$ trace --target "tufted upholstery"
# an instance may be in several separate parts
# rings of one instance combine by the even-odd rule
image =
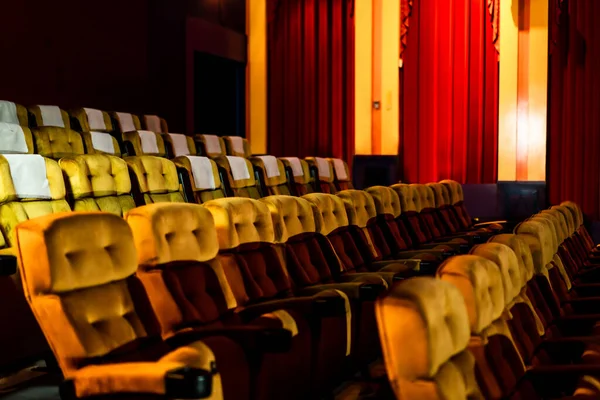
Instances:
[[[391,187],[398,195],[402,212],[418,212],[422,209],[420,195],[413,186],[406,184],[401,183],[392,185]]]
[[[115,122],[114,127],[115,132],[121,134],[125,132],[140,130],[142,129],[141,123],[139,117],[133,114],[121,112],[112,112],[108,115],[110,115],[113,121]]]
[[[311,203],[303,198],[281,195],[275,195],[266,197],[260,200],[269,206],[273,222],[275,234],[275,240],[278,242],[286,242],[289,238],[307,233],[315,233],[317,230],[317,225],[313,213],[313,209]]]
[[[100,110],[81,108],[78,108],[70,111],[70,115],[78,122],[79,127],[74,126],[73,128],[82,132],[89,132],[93,131],[106,132],[110,133],[114,130],[110,116],[108,113]],[[94,112],[100,112],[102,116],[103,127],[95,126],[91,122],[88,113],[91,110]]]
[[[453,205],[454,211],[458,219],[461,224],[462,229],[469,229],[472,225],[472,221],[470,216],[468,213],[464,204],[464,196],[462,186],[461,184],[453,180],[443,180],[439,182],[447,189],[450,201],[449,203]]]
[[[282,161],[273,156],[256,156],[249,158],[256,170],[260,171],[260,175],[261,179],[264,184],[267,191],[266,195],[292,195],[289,188],[284,165]],[[267,163],[271,164],[268,166],[265,164]]]
[[[318,157],[306,157],[306,161],[310,167],[316,170],[316,178],[319,184],[320,190],[323,193],[334,193],[338,191],[334,184],[335,176],[334,170],[332,165],[327,159]]]
[[[553,239],[551,233],[546,230],[543,222],[530,220],[520,224],[515,228],[515,232],[527,243],[531,251],[534,267],[536,270],[546,269],[548,264],[552,261],[553,255]]]
[[[291,178],[293,178],[297,195],[301,196],[310,193],[314,192],[313,183],[314,181],[310,173],[308,163],[304,160],[294,157],[289,157],[285,158],[280,158],[285,167],[291,171]]]
[[[255,177],[254,169],[250,160],[244,159],[247,171],[248,178],[234,179],[234,176],[231,165],[227,157],[215,157],[215,161],[217,165],[225,170],[228,181],[234,196],[239,197],[243,197],[255,199],[259,199],[261,197]]]
[[[274,230],[269,209],[265,203],[256,200],[244,198],[231,198],[227,199],[218,199],[207,202],[203,205],[213,214],[219,240],[219,245],[222,250],[232,249],[244,243],[263,242],[274,242],[275,238],[274,234]]]
[[[20,270],[27,299],[56,357],[65,378],[73,380],[76,395],[80,397],[121,393],[143,393],[164,394],[166,389],[164,378],[166,372],[188,366],[209,369],[215,358],[210,348],[200,341],[172,352],[160,342],[154,345],[146,338],[157,333],[153,325],[153,317],[139,293],[133,290],[136,281],[133,275],[137,266],[137,258],[130,229],[120,217],[104,213],[62,213],[21,223],[16,231]],[[213,393],[221,397],[220,379],[216,376]]]
[[[213,158],[220,156],[225,156],[227,153],[225,145],[223,138],[215,135],[210,135],[198,134],[194,137],[201,144],[202,148],[202,154],[208,157]]]
[[[166,120],[155,115],[143,115],[141,119],[143,123],[143,128],[147,130],[152,131],[156,133],[169,133],[167,122]]]
[[[224,136],[223,141],[225,145],[227,155],[248,158],[252,156],[252,153],[250,148],[250,144],[247,139],[239,137],[233,136]]]
[[[302,197],[316,206],[317,207],[312,209],[317,211],[316,218],[320,233],[324,235],[327,235],[339,227],[347,226],[349,225],[349,221],[345,206],[342,198],[332,195],[317,193],[312,193]]]
[[[451,283],[460,290],[466,304],[472,334],[479,335],[494,321],[502,316],[505,306],[505,302],[502,275],[499,268],[491,261],[483,257],[472,255],[464,255],[450,258],[441,265],[436,274],[439,279]]]
[[[329,163],[330,163],[334,173],[335,178],[334,181],[337,190],[343,190],[354,189],[352,181],[351,176],[350,170],[347,163],[343,160],[338,158],[328,158]]]
[[[121,134],[124,142],[130,142],[133,149],[134,154],[130,154],[130,156],[151,155],[162,157],[166,157],[166,151],[164,141],[161,135],[157,133],[150,131],[132,131]],[[153,134],[154,136],[156,148],[151,151],[144,150],[143,143],[141,135],[148,135]]]
[[[126,163],[121,159],[113,156],[101,155],[85,155],[79,156],[62,158],[58,163],[66,176],[69,186],[70,193],[74,200],[74,211],[105,211],[121,216],[129,210],[135,207],[134,201],[131,195],[131,183]]]
[[[521,272],[519,269],[519,264],[515,254],[510,247],[499,243],[488,243],[476,246],[471,249],[470,254],[488,259],[496,264],[501,272],[504,291],[504,298],[507,305],[511,305],[525,284],[521,278]]]
[[[41,127],[32,129],[32,132],[38,154],[47,157],[57,159],[68,156],[85,154],[84,149],[83,140],[80,134],[72,130],[63,128],[53,127]]]
[[[128,157],[124,160],[134,172],[138,182],[140,191],[143,195],[145,204],[164,202],[183,202],[184,198],[181,192],[176,167],[172,161],[163,158],[150,156],[140,156],[138,157]]]
[[[176,157],[180,156],[191,155],[195,156],[197,153],[196,146],[192,137],[186,135],[180,134],[168,133],[162,135],[164,141],[170,148],[172,157]],[[179,140],[183,143],[185,142],[186,149],[181,149],[179,154],[175,145],[174,140]]]
[[[373,198],[375,204],[376,210],[379,215],[387,214],[391,215],[395,218],[399,217],[401,213],[400,200],[398,194],[394,190],[389,187],[383,186],[373,186],[366,189],[366,190]]]
[[[217,165],[213,160],[206,157],[200,157],[207,161],[203,164],[199,163],[199,167],[206,167],[211,169],[198,171],[201,176],[196,178],[192,162],[190,157],[182,156],[184,157],[178,157],[173,160],[177,167],[181,167],[185,169],[190,179],[191,190],[193,191],[196,202],[201,203],[211,200],[225,197],[225,193],[219,174]],[[212,174],[212,180],[203,178]],[[197,184],[196,180],[198,180],[203,185]]]
[[[492,237],[489,241],[491,243],[498,243],[503,244],[511,248],[517,257],[521,273],[522,282],[529,282],[532,278],[535,272],[531,252],[526,242],[518,236],[514,234],[500,234]]]
[[[415,186],[406,184],[396,184],[391,186],[391,187],[398,195],[400,202],[402,216],[406,223],[406,227],[407,231],[410,231],[412,241],[416,244],[422,244],[430,241],[433,239],[433,235],[421,221],[419,217],[419,212],[422,208],[421,201],[421,197]]]
[[[366,228],[368,224],[372,222],[377,215],[377,213],[373,197],[368,192],[360,190],[345,190],[338,193],[336,195],[343,199],[346,207],[349,218],[351,224],[356,225],[361,228]]]
[[[65,188],[60,168],[57,162],[50,159],[44,159],[46,171],[45,179],[47,180],[50,193],[50,198],[33,198],[21,199],[15,188],[18,183],[12,177],[9,164],[3,156],[0,156],[0,222],[2,233],[9,247],[14,245],[14,229],[17,224],[26,220],[39,217],[52,213],[71,211],[65,199]],[[36,171],[26,171],[27,176],[44,172],[35,170]],[[37,155],[28,155],[27,157],[41,157]],[[44,180],[43,175],[40,179]]]
[[[36,127],[42,127],[57,126],[68,130],[71,128],[70,123],[70,118],[67,112],[55,106],[43,106],[37,105],[29,108],[29,111],[33,117],[34,122]],[[44,118],[46,115],[47,110],[57,114],[57,124],[53,124],[52,121],[45,120]],[[62,123],[62,126],[58,125]]]
[[[400,399],[457,399],[480,398],[474,372],[474,360],[466,349],[469,341],[469,319],[460,291],[450,283],[429,278],[413,278],[394,286],[387,295],[377,300],[377,319],[388,378],[396,397]]]

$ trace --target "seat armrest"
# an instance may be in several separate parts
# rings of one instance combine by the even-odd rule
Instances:
[[[7,276],[15,274],[17,271],[17,260],[14,255],[4,254],[0,254],[0,276]]]
[[[346,299],[334,291],[323,291],[313,296],[307,297],[300,297],[277,300],[273,300],[247,306],[239,312],[239,316],[246,322],[252,321],[264,314],[279,310],[287,310],[296,311],[302,314],[309,314],[320,317],[329,317],[342,316],[346,315]]]
[[[287,352],[291,347],[292,335],[292,331],[282,328],[270,328],[258,326],[242,326],[218,328],[203,328],[190,326],[165,339],[168,345],[173,348],[177,348],[203,339],[203,338],[215,336],[224,336],[238,343],[245,349],[257,349],[261,352],[276,353]]]
[[[338,290],[347,295],[350,300],[367,301],[373,301],[382,293],[386,290],[386,286],[384,282],[380,281],[379,283],[367,283],[354,281],[356,282],[339,283],[316,285],[305,287],[296,293],[301,296],[306,295],[312,296],[326,290]]]
[[[583,365],[554,365],[538,366],[528,369],[524,378],[533,385],[538,396],[542,398],[563,398],[562,394],[567,393],[572,394],[577,386],[582,376],[587,375],[596,376],[600,375],[600,365]]]
[[[157,396],[163,396],[167,398],[190,399],[208,398],[212,392],[212,378],[216,371],[213,363],[210,371],[202,369],[190,367],[181,362],[175,361],[160,361],[156,362],[141,362],[95,365],[85,367],[75,372],[71,379],[64,381],[60,388],[60,398],[79,398],[97,396],[139,395],[151,397]]]

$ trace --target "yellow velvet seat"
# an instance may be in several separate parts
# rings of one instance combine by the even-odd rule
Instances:
[[[193,138],[187,135],[174,133],[166,133],[162,135],[166,146],[167,146],[170,157],[175,158],[181,156],[196,156],[197,152],[196,145]]]
[[[255,176],[255,172],[251,162],[248,159],[236,156],[221,156],[214,159],[218,167],[222,169],[224,173],[220,175],[226,180],[223,183],[228,194],[234,197],[243,197],[255,199],[261,198],[262,194]]]
[[[194,137],[199,145],[199,155],[205,156],[210,158],[214,158],[227,155],[226,147],[223,138],[215,135],[200,134],[196,134]]]
[[[37,320],[49,342],[64,376],[63,395],[81,398],[116,395],[161,396],[168,398],[223,398],[219,374],[215,372],[215,357],[209,346],[200,340],[173,350],[161,340],[152,312],[134,274],[137,268],[136,250],[130,228],[124,220],[112,214],[89,212],[77,213],[69,212],[42,217],[19,224],[15,233],[20,272],[26,297]]]
[[[149,204],[163,202],[184,202],[184,198],[179,183],[176,165],[171,161],[163,158],[151,156],[141,156],[137,157],[128,157],[124,159],[135,175],[138,184],[138,188],[143,198],[143,204]]]
[[[149,155],[161,157],[166,157],[167,154],[162,134],[147,130],[141,130],[139,131],[134,131],[126,132],[122,134],[123,141],[129,156],[134,156]]]
[[[232,156],[247,158],[251,157],[252,153],[250,148],[250,144],[247,139],[241,137],[235,136],[224,136],[223,139],[226,149],[226,154]]]
[[[59,162],[60,167],[63,171],[68,183],[70,197],[73,202],[73,210],[78,211],[103,211],[122,216],[128,211],[136,206],[131,191],[131,182],[126,162],[118,157],[97,154],[62,158]]]
[[[113,124],[114,132],[120,135],[126,132],[141,130],[142,128],[140,120],[138,116],[130,113],[124,112],[111,112],[109,114],[112,120]]]
[[[259,183],[265,196],[272,195],[292,195],[288,182],[284,165],[282,161],[273,156],[267,156],[255,156],[250,158],[250,160],[257,173],[259,179]]]
[[[123,151],[121,137],[120,133],[116,133],[114,128],[113,121],[107,112],[95,109],[87,108],[79,108],[69,111],[72,118],[74,129],[80,132],[84,142],[86,154],[103,154],[121,156]]]
[[[305,160],[295,157],[285,157],[280,159],[284,165],[288,181],[294,184],[294,194],[298,196],[302,196],[306,194],[312,193],[315,191],[314,184],[315,181],[310,172],[310,168],[308,164]]]
[[[29,112],[33,119],[33,126],[38,127],[55,127],[67,129],[71,129],[70,117],[68,113],[57,106],[47,105],[36,105],[29,108]]]
[[[332,165],[326,158],[316,157],[308,157],[305,159],[308,164],[312,175],[317,183],[318,192],[333,194],[337,192],[338,190],[334,184],[335,176],[334,170]]]
[[[355,189],[352,182],[350,170],[348,164],[344,160],[337,158],[327,158],[333,170],[334,174],[334,184],[337,190],[341,191],[342,190]]]
[[[24,127],[29,127],[29,121],[28,112],[27,108],[19,104],[10,101],[0,100],[0,123],[6,123],[14,125],[18,125]]]
[[[175,165],[185,171],[185,178],[183,184],[188,202],[203,203],[210,200],[226,197],[226,195],[217,165],[214,160],[207,157],[199,156],[182,156],[174,159]]]
[[[143,115],[141,118],[142,125],[145,130],[151,131],[157,133],[168,133],[169,131],[167,122],[165,119],[155,115]]]

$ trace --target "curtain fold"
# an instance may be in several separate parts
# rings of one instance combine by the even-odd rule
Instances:
[[[403,68],[400,72],[400,140],[399,151],[403,167],[403,180],[409,182],[428,182],[451,178],[463,183],[495,183],[497,178],[498,98],[498,55],[495,47],[497,36],[493,22],[497,23],[498,11],[493,2],[458,0],[450,2],[434,0],[414,1],[406,45],[403,54]]]
[[[268,45],[268,152],[276,156],[331,156],[341,158],[351,163],[354,152],[354,0],[269,0],[267,25]]]
[[[548,140],[547,181],[550,200],[553,205],[565,200],[572,200],[580,204],[585,213],[597,221],[600,216],[600,112],[600,74],[600,26],[596,17],[600,14],[600,2],[596,0],[582,0],[574,1],[554,0],[550,6],[550,15],[551,31],[549,71],[549,127]]]

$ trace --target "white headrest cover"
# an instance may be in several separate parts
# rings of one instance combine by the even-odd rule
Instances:
[[[152,115],[147,115],[145,116],[146,122],[146,128],[151,131],[154,132],[161,132],[161,126],[160,119],[158,116]]]
[[[267,156],[258,156],[263,162],[263,163],[265,167],[267,177],[271,178],[280,176],[280,172],[278,167],[278,163],[276,157],[269,155],[265,155]]]
[[[64,122],[60,108],[57,106],[50,106],[42,105],[39,106],[41,114],[42,126],[49,126],[65,128]]]
[[[316,157],[315,160],[317,164],[319,177],[329,178],[331,177],[330,172],[330,167],[329,163],[326,159],[318,157]]]
[[[243,142],[243,138],[242,138],[238,136],[232,136],[228,138],[231,140],[232,146],[233,149],[235,153],[244,154],[245,154]]]
[[[19,199],[52,199],[47,176],[45,159],[41,155],[18,154],[3,155],[8,162],[15,191]]]
[[[344,161],[336,158],[332,160],[334,165],[336,175],[338,180],[348,180],[348,177]]]
[[[198,189],[216,189],[216,186],[213,171],[212,165],[209,158],[205,157],[197,156],[186,156],[190,162],[191,166],[191,171],[193,176],[195,187]]]
[[[92,144],[94,149],[106,153],[111,154],[115,154],[115,151],[113,139],[111,135],[107,133],[103,132],[97,132],[93,131],[89,134],[91,135]]]
[[[25,139],[25,135],[23,129],[20,125],[0,122],[0,153],[20,153],[24,154],[28,153],[28,147]]]
[[[141,141],[142,151],[146,154],[155,154],[159,153],[156,135],[153,131],[149,131],[139,130],[138,133]]]
[[[87,116],[90,130],[105,130],[106,126],[103,115],[102,111],[96,109],[84,108],[84,110]]]
[[[126,133],[124,132],[128,132],[135,131],[136,129],[135,124],[134,124],[132,115],[129,113],[124,113],[116,112],[120,126],[121,132]]]
[[[226,156],[228,160],[233,178],[235,181],[241,180],[250,179],[250,173],[247,166],[246,159],[242,157],[232,156]]]
[[[293,176],[303,176],[304,174],[300,159],[296,157],[283,157],[288,161],[289,161],[293,174]]]
[[[0,122],[18,125],[20,124],[19,121],[16,108],[16,104],[12,102],[4,101],[0,101]]]
[[[182,156],[191,154],[189,149],[186,136],[182,134],[178,134],[168,133],[171,139],[173,144],[174,155],[175,157]]]
[[[206,149],[207,153],[213,154],[217,154],[222,153],[221,143],[218,136],[214,135],[203,135]]]

